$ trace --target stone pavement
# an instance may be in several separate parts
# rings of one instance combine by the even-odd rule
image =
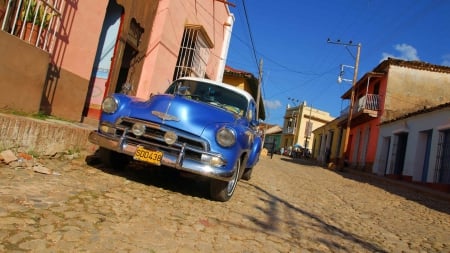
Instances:
[[[65,156],[52,159],[35,159],[33,166],[39,165],[48,169],[52,173],[42,173],[13,163],[9,165],[0,163],[0,252],[450,252],[450,204],[448,200],[424,194],[358,174],[333,172],[300,160],[295,161],[275,155],[272,160],[264,155],[255,169],[252,180],[240,182],[232,199],[224,203],[211,201],[205,198],[206,182],[188,177],[180,177],[174,171],[164,168],[149,168],[134,163],[125,171],[118,172],[105,168],[101,164],[87,165],[83,158],[69,159]]]

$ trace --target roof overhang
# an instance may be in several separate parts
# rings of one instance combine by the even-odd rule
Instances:
[[[358,88],[362,86],[367,85],[371,78],[381,78],[385,76],[386,74],[387,73],[375,72],[368,72],[356,83],[355,88]],[[340,97],[343,99],[350,99],[353,86],[352,86]]]

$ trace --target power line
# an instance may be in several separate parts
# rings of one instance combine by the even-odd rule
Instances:
[[[269,69],[275,71],[283,70],[288,72],[302,75],[309,76],[319,76],[323,74],[319,73],[316,73],[312,72],[308,73],[308,72],[292,68],[289,67],[283,64],[276,60],[275,60],[260,52],[257,52],[266,60],[267,60],[275,65],[279,66],[280,68],[278,69],[267,67],[267,64],[265,68],[266,70]],[[233,34],[234,38],[235,38],[240,41],[246,46],[249,48],[251,48],[251,46],[247,44],[245,40],[238,35],[237,34]]]
[[[246,1],[242,0],[243,7],[244,11],[244,13],[246,20],[248,30],[251,42],[251,45],[255,61],[257,68],[259,68],[259,64],[257,58],[256,52],[255,45],[253,38],[252,32],[251,30],[247,12],[245,2]]]

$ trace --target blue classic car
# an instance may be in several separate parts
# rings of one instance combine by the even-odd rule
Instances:
[[[262,144],[262,140],[257,130],[258,123],[255,100],[249,93],[233,86],[205,79],[195,78],[182,78],[172,83],[164,94],[152,95],[148,101],[122,94],[115,94],[105,99],[102,105],[102,113],[98,129],[89,135],[89,141],[99,146],[100,159],[108,166],[123,168],[132,159],[157,166],[166,166],[208,178],[210,183],[210,198],[219,201],[228,201],[232,196],[239,179],[249,180],[254,166],[258,162]]]

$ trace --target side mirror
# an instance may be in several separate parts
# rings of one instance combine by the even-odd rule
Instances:
[[[253,127],[257,127],[259,125],[259,121],[255,120],[251,120],[250,123],[251,126]]]

